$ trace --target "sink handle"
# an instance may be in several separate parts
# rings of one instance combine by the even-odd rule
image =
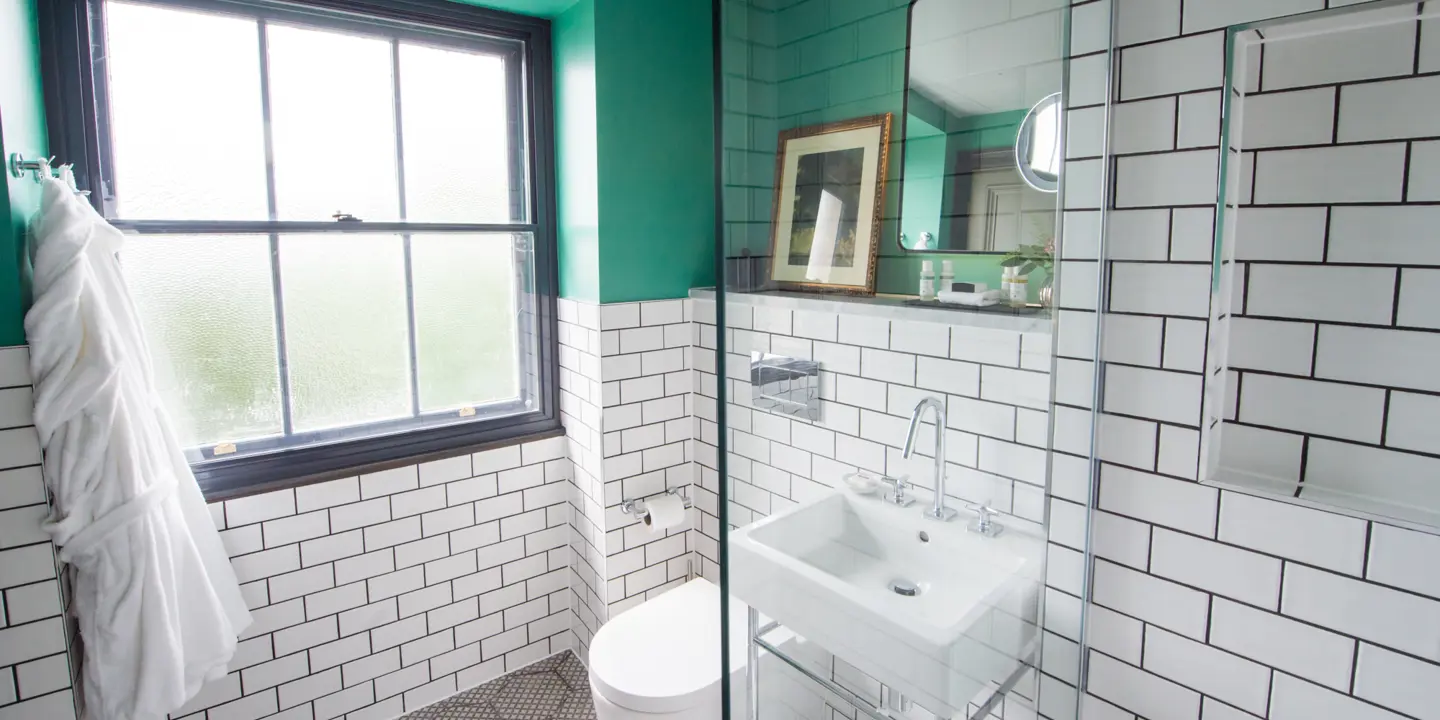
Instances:
[[[903,492],[910,487],[908,474],[895,477],[881,474],[880,481],[889,485],[897,492]]]
[[[993,521],[994,515],[1000,514],[998,510],[988,505],[990,501],[982,503],[970,503],[965,506],[977,514],[977,518],[969,524],[968,529],[972,531],[988,537],[998,536],[1003,530],[1003,526]]]
[[[907,491],[911,487],[908,474],[897,477],[893,477],[883,474],[880,479],[882,483],[892,486],[893,490],[885,494],[884,501],[902,507],[907,507],[914,502],[914,498],[910,497]]]

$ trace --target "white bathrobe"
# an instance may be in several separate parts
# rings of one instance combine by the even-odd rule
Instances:
[[[150,359],[134,306],[124,284],[117,258],[124,237],[74,193],[67,167],[63,179],[45,178],[40,211],[32,225],[35,301],[25,320],[35,384],[35,422],[45,449],[44,470],[55,505],[46,527],[73,571],[73,605],[84,647],[83,686],[87,720],[158,720],[190,699],[207,680],[222,677],[250,617],[215,527],[153,387]]]

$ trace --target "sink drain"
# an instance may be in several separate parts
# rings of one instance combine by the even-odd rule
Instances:
[[[920,594],[920,589],[918,585],[903,579],[895,579],[890,584],[890,589],[896,594],[907,597],[914,597]]]

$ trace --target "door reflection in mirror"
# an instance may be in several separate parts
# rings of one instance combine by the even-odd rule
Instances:
[[[1062,160],[1060,91],[1062,87],[1066,0],[1030,0],[1022,3],[991,0],[914,0],[910,8],[903,144],[900,245],[905,252],[1007,253],[1028,245],[1046,245],[1054,235],[1059,172]]]

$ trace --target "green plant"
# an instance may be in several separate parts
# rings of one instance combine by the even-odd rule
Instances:
[[[1047,276],[1053,276],[1054,246],[1053,219],[1053,214],[1048,218],[1049,223],[1044,222],[1047,218],[1031,216],[1030,221],[1035,230],[1034,236],[1037,242],[1033,244],[1022,244],[1002,257],[1001,267],[1019,267],[1019,275],[1027,275],[1038,268],[1045,269]]]
[[[1038,268],[1043,268],[1048,275],[1052,272],[1053,262],[1053,245],[1047,243],[1030,245],[1022,244],[1002,257],[1001,267],[1018,267],[1019,275],[1027,275]]]

